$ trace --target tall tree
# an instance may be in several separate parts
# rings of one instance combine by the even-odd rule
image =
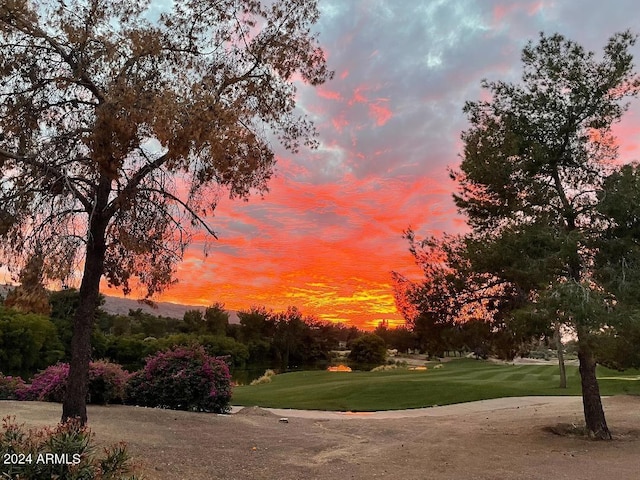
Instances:
[[[50,315],[51,309],[49,303],[49,296],[42,282],[43,272],[43,257],[36,252],[25,264],[20,273],[18,278],[20,285],[16,287],[8,293],[4,302],[5,306],[28,313],[34,313],[46,315]]]
[[[136,284],[144,287],[149,296],[172,284],[175,267],[192,237],[192,225],[215,235],[207,221],[222,191],[234,198],[265,191],[275,163],[268,131],[294,153],[302,144],[315,146],[313,124],[295,113],[295,77],[316,86],[330,78],[323,53],[310,29],[320,16],[315,0],[276,0],[263,3],[256,0],[177,0],[153,22],[149,20],[149,1],[101,0],[0,0],[0,216],[1,258],[17,262],[37,246],[41,246],[48,278],[64,278],[81,267],[80,303],[75,316],[69,382],[61,419],[76,417],[86,423],[86,400],[91,331],[101,278],[128,293]]]
[[[464,149],[460,170],[451,174],[460,186],[454,201],[473,229],[466,242],[472,268],[522,290],[528,302],[539,303],[575,330],[579,343],[579,358],[585,420],[588,429],[595,438],[611,439],[600,398],[592,340],[594,334],[609,321],[605,285],[599,282],[594,257],[597,252],[597,240],[603,237],[603,220],[598,208],[598,194],[612,170],[617,151],[611,127],[623,114],[628,106],[622,100],[637,93],[640,82],[633,70],[632,56],[628,51],[637,39],[630,32],[613,35],[600,58],[560,35],[542,36],[536,44],[530,42],[522,52],[523,72],[522,83],[482,82],[493,98],[489,101],[468,102],[465,107],[471,126],[462,136]]]
[[[229,324],[229,314],[224,307],[224,303],[216,302],[205,310],[204,317],[205,332],[217,335],[226,335],[226,331]]]

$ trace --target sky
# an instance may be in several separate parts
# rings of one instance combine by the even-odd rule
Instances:
[[[274,144],[278,160],[275,174],[264,197],[252,197],[248,202],[221,200],[211,223],[220,239],[210,244],[206,259],[198,241],[188,250],[177,272],[179,283],[156,300],[201,305],[223,302],[228,309],[241,310],[257,304],[279,312],[292,305],[322,320],[337,321],[372,329],[383,319],[395,326],[404,323],[394,304],[391,271],[397,271],[411,277],[419,274],[402,233],[410,226],[420,235],[462,232],[466,225],[455,209],[451,195],[455,188],[446,171],[459,165],[462,144],[459,135],[468,126],[462,110],[465,100],[482,99],[481,79],[517,81],[520,74],[520,53],[523,46],[542,31],[548,34],[557,32],[599,53],[612,33],[640,26],[640,7],[635,0],[494,1],[490,0],[319,0],[321,18],[315,28],[335,78],[318,88],[298,85],[298,109],[313,119],[319,133],[320,149],[292,154]],[[634,104],[617,129],[623,160],[640,159],[640,109]],[[636,45],[633,54],[640,59],[640,49]]]

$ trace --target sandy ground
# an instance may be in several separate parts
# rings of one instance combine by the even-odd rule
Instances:
[[[213,415],[119,406],[89,407],[89,423],[98,441],[108,443],[126,440],[146,479],[283,479],[369,479],[373,478],[414,479],[612,479],[620,480],[640,478],[640,397],[621,396],[604,399],[607,419],[615,439],[610,442],[597,442],[578,436],[553,434],[544,428],[561,424],[582,424],[581,398],[572,397],[533,397],[494,400],[408,411],[358,414],[236,408],[233,415]],[[31,425],[55,424],[62,412],[59,404],[0,401],[0,416],[15,415],[18,421]],[[283,416],[289,418],[287,423],[280,421]]]

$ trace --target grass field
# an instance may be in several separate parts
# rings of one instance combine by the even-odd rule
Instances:
[[[504,397],[538,395],[580,395],[580,379],[577,367],[567,366],[568,389],[559,389],[558,365],[504,365],[470,359],[462,359],[446,363],[439,369],[430,368],[426,371],[412,371],[404,369],[376,372],[342,372],[308,371],[288,373],[274,376],[271,383],[252,386],[239,386],[234,389],[232,405],[346,411],[368,411],[416,408]],[[628,394],[640,395],[640,372],[634,370],[622,373],[598,367],[599,384],[602,395]]]

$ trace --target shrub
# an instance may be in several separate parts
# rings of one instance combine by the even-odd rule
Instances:
[[[195,345],[188,347],[179,346],[149,357],[143,370],[137,373],[130,379],[127,391],[127,403],[143,406],[185,410],[225,413],[229,411],[229,402],[231,398],[231,379],[228,367],[224,361],[208,355],[202,346]]]
[[[123,403],[127,384],[130,374],[124,370],[119,365],[105,361],[90,362],[89,371],[89,380],[88,403],[98,404],[117,403]],[[31,385],[24,390],[22,397],[27,400],[34,400],[56,402],[62,402],[64,398],[69,369],[69,365],[65,363],[59,363],[49,367],[33,377]]]
[[[24,392],[24,400],[35,400],[53,402],[62,402],[64,397],[69,368],[69,364],[65,363],[59,363],[48,367],[31,378],[31,385],[28,386]]]
[[[0,445],[0,478],[26,479],[91,480],[103,479],[122,480],[134,480],[129,456],[126,450],[126,445],[122,443],[103,449],[105,455],[99,458],[95,453],[97,449],[93,444],[93,434],[86,428],[75,422],[60,424],[53,428],[47,427],[25,431],[24,426],[15,424],[15,419],[6,416],[3,421]]]
[[[260,377],[252,381],[251,381],[250,385],[252,385],[252,386],[266,383],[270,383],[272,379],[272,377],[276,375],[275,371],[271,369],[267,369],[264,374]]]
[[[355,364],[364,366],[369,365],[373,366],[382,364],[385,360],[387,352],[386,346],[384,340],[376,334],[364,334],[352,342],[351,349],[348,357],[350,361],[354,362]]]
[[[399,366],[395,364],[389,364],[385,365],[381,365],[372,369],[371,372],[375,372],[386,371],[394,370],[399,368]]]
[[[21,377],[4,376],[1,372],[0,375],[0,400],[14,400],[19,399],[19,392],[25,389],[25,383]]]
[[[126,393],[126,388],[131,374],[122,368],[120,365],[103,360],[90,362],[89,375],[89,402],[95,404],[123,403]]]

